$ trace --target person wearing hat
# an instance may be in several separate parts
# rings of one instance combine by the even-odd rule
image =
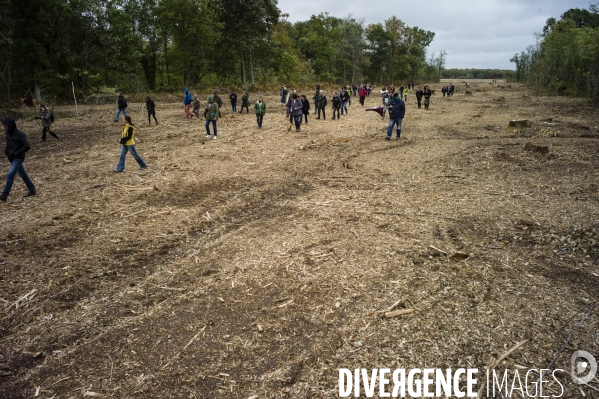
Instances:
[[[204,112],[204,116],[206,117],[206,121],[205,125],[207,134],[206,139],[211,137],[210,127],[210,123],[212,123],[214,133],[213,138],[215,141],[217,138],[217,127],[216,123],[219,115],[219,111],[218,104],[216,104],[210,95],[208,98],[208,104]]]
[[[425,85],[423,90],[424,102],[425,109],[428,110],[429,108],[430,102],[430,98],[432,94],[432,92],[428,86],[429,85]]]
[[[261,129],[262,125],[263,118],[266,112],[266,105],[264,101],[262,96],[259,96],[257,103],[255,103],[254,107],[254,111],[256,115],[257,119],[258,128]]]
[[[23,197],[27,197],[36,195],[36,189],[26,172],[23,163],[25,159],[25,154],[30,148],[27,138],[24,132],[17,128],[15,120],[11,117],[5,117],[2,122],[6,137],[6,146],[5,153],[11,165],[7,173],[5,187],[3,191],[0,195],[0,201],[6,202],[14,181],[15,174],[17,174],[22,178],[28,189],[28,193]]]

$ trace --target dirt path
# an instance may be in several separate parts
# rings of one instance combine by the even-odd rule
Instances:
[[[274,96],[267,98],[268,110],[262,131],[256,128],[254,115],[232,115],[225,109],[217,141],[204,139],[203,122],[182,120],[178,104],[158,104],[159,127],[144,127],[141,111],[131,112],[139,128],[137,148],[150,167],[141,173],[130,157],[124,174],[111,173],[118,160],[119,124],[112,123],[113,111],[107,107],[83,118],[62,121],[55,127],[62,140],[57,143],[35,143],[25,164],[41,195],[22,201],[24,187],[18,181],[8,202],[0,208],[0,297],[5,304],[0,331],[0,397],[20,398],[81,397],[91,392],[114,398],[284,398],[337,397],[339,368],[485,367],[488,361],[525,338],[531,341],[502,366],[545,367],[565,338],[557,329],[582,305],[598,298],[599,269],[597,259],[599,121],[596,108],[572,99],[531,98],[523,87],[500,90],[481,84],[471,97],[458,93],[450,100],[434,97],[430,112],[416,109],[413,96],[408,102],[402,141],[384,141],[387,122],[354,104],[340,121],[310,119],[301,133],[288,132],[284,112]],[[597,318],[594,313],[570,347],[598,352]],[[385,320],[378,313],[400,300],[399,308],[415,309],[414,314]],[[530,118],[532,127],[506,131],[509,119]],[[525,142],[551,147],[548,155],[523,150]],[[34,143],[38,127],[30,122],[20,124]],[[569,386],[568,397],[580,395],[578,388]],[[367,106],[378,105],[378,97],[367,98]],[[569,355],[559,363],[565,369]]]

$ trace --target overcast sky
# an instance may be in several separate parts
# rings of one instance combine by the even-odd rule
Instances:
[[[283,13],[288,13],[290,22],[306,20],[311,16],[323,12],[339,17],[345,17],[350,14],[357,19],[364,19],[365,24],[382,22],[394,14],[410,26],[414,26],[435,32],[435,37],[429,49],[429,53],[443,50],[447,52],[446,68],[487,68],[514,69],[515,65],[509,62],[510,58],[535,42],[534,34],[541,32],[547,19],[551,17],[559,18],[561,14],[571,8],[587,8],[591,2],[578,0],[423,0],[416,1],[402,0],[370,1],[366,0],[278,0],[279,7]]]

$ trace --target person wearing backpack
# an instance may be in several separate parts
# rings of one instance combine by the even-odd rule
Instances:
[[[147,166],[143,159],[140,157],[136,151],[135,144],[135,137],[136,127],[132,123],[130,116],[125,116],[126,123],[123,128],[120,141],[121,146],[121,150],[119,162],[114,172],[120,173],[124,171],[125,165],[125,160],[127,152],[130,152],[139,165],[141,170],[145,170]]]
[[[115,118],[115,122],[119,122],[121,112],[124,116],[127,116],[126,109],[128,105],[126,100],[123,95],[119,90],[118,95],[118,99],[117,103],[118,107]]]
[[[148,124],[151,125],[151,119],[149,118],[153,117],[155,121],[155,124],[158,125],[158,124],[155,113],[155,104],[153,100],[148,96],[147,98],[146,96],[146,107],[148,115]]]
[[[17,174],[22,178],[28,189],[28,193],[23,197],[27,197],[36,195],[36,189],[26,172],[23,166],[25,158],[25,153],[31,148],[24,132],[17,128],[15,120],[11,117],[5,117],[2,122],[6,137],[6,146],[5,153],[11,165],[7,173],[5,187],[3,191],[0,195],[0,201],[6,202],[13,184],[15,175]]]
[[[217,128],[216,121],[217,123],[219,113],[218,106],[214,101],[212,97],[208,96],[208,105],[204,112],[204,116],[206,117],[206,121],[205,125],[207,134],[205,138],[211,138],[210,125],[212,123],[214,134],[213,139],[216,140],[217,138]]]
[[[254,111],[256,115],[257,119],[258,128],[261,129],[262,125],[263,118],[266,112],[266,105],[263,100],[263,96],[259,96],[259,98],[257,102],[254,106]]]
[[[41,115],[34,118],[41,119],[42,127],[42,142],[46,142],[46,133],[48,133],[54,137],[58,141],[59,137],[49,129],[54,121],[54,116],[44,105],[40,103],[39,107]]]

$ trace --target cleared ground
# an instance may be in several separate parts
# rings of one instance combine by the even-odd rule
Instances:
[[[121,124],[114,123],[114,106],[99,107],[82,118],[58,119],[55,128],[62,140],[39,143],[41,127],[32,121],[19,121],[33,144],[25,165],[40,195],[24,200],[25,186],[17,179],[8,202],[0,205],[0,299],[3,303],[0,327],[0,398],[78,398],[83,397],[148,398],[337,398],[339,368],[485,367],[517,343],[528,340],[497,368],[545,368],[582,316],[566,321],[581,307],[599,297],[598,233],[599,223],[599,112],[581,100],[529,96],[527,89],[516,85],[503,89],[484,84],[471,86],[473,96],[465,96],[462,86],[450,100],[434,95],[430,111],[416,108],[414,95],[408,99],[402,141],[384,141],[388,121],[362,109],[355,98],[347,115],[336,121],[311,118],[300,134],[288,130],[284,110],[275,96],[266,96],[268,108],[262,131],[256,128],[254,115],[234,114],[225,106],[217,141],[204,139],[203,121],[185,121],[181,104],[158,104],[159,126],[146,126],[140,103],[129,106],[139,130],[137,149],[150,167],[143,173],[129,155],[124,174],[112,173],[118,159]],[[598,317],[595,310],[578,331],[557,364],[567,370],[574,349],[599,353]],[[395,309],[414,309],[413,313],[387,319],[380,313],[395,304]],[[530,119],[531,126],[506,130],[510,119]],[[549,147],[549,154],[523,150],[526,142]],[[567,383],[566,397],[582,397],[579,387]],[[378,94],[366,99],[366,106],[380,105]]]

